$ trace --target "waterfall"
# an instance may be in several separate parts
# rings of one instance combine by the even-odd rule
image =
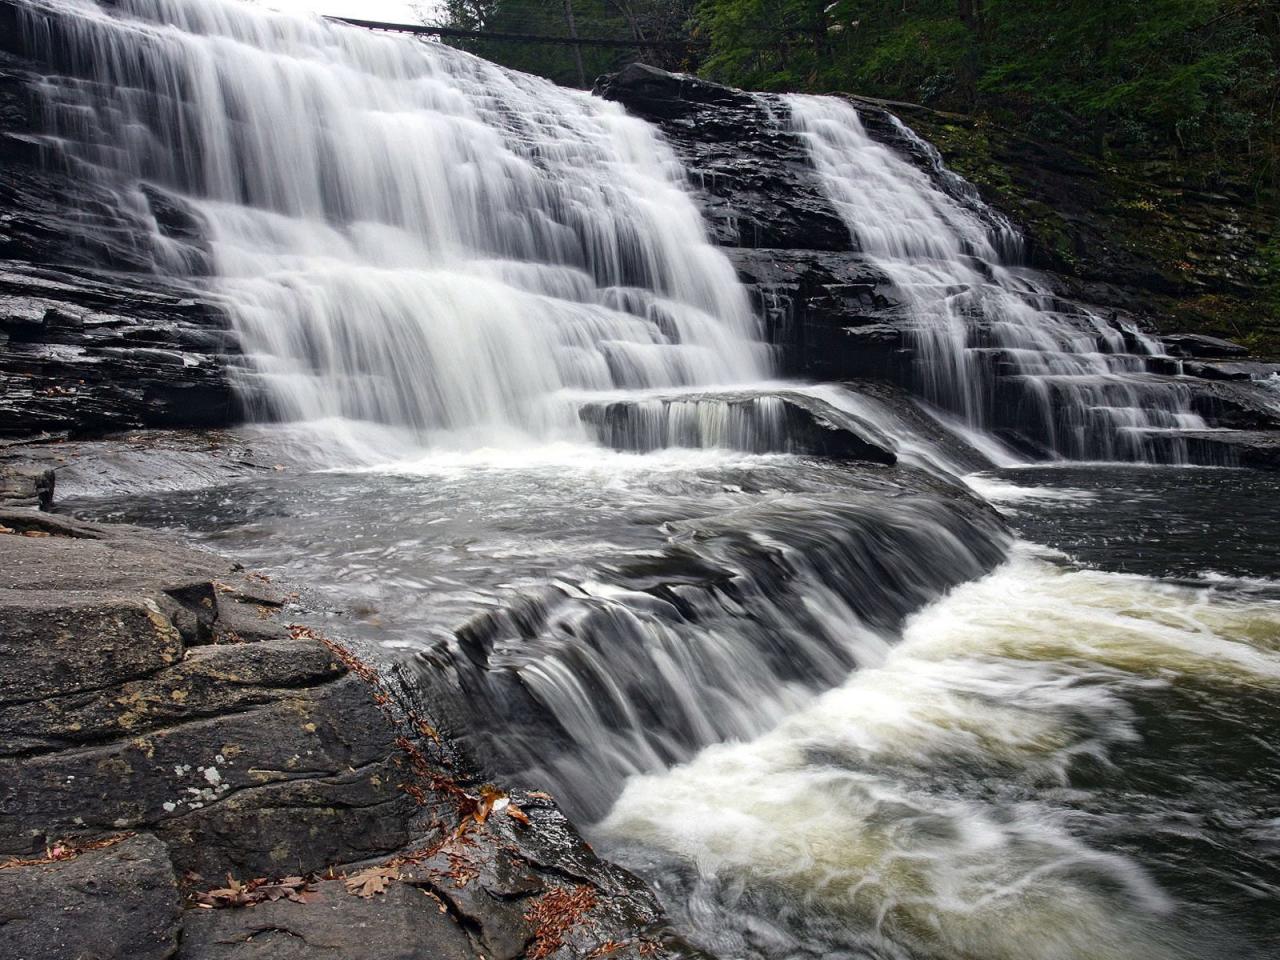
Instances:
[[[845,221],[860,252],[886,274],[904,304],[916,357],[913,386],[931,403],[962,418],[970,428],[1031,434],[1053,454],[1073,459],[1186,461],[1186,451],[1177,431],[1207,426],[1191,409],[1189,388],[1149,374],[1147,358],[1163,353],[1160,344],[1135,326],[1059,300],[1035,271],[1021,267],[1022,238],[1002,216],[984,205],[971,185],[944,167],[937,151],[893,117],[898,134],[931,161],[940,182],[867,133],[854,105],[834,97],[788,96],[792,127],[806,140],[824,192]]]
[[[608,103],[431,43],[267,12],[238,0],[21,0],[18,23],[43,79],[34,82],[48,161],[98,186],[79,223],[88,244],[222,303],[245,353],[237,384],[259,419],[290,423],[224,437],[49,449],[64,510],[182,531],[278,584],[289,613],[367,656],[462,761],[444,772],[549,792],[601,850],[650,882],[688,944],[723,957],[1036,960],[1183,960],[1274,955],[1277,832],[1274,758],[1280,663],[1271,529],[1276,488],[1252,472],[1022,466],[1009,449],[1041,458],[1184,460],[1182,430],[1203,428],[1172,360],[1134,325],[1060,300],[1025,260],[1019,235],[905,126],[892,135],[921,165],[868,136],[855,107],[836,98],[760,97],[787,134],[780,161],[816,178],[847,225],[860,289],[908,327],[919,406],[896,385],[770,383],[774,356],[729,258],[712,244],[681,162],[654,128]],[[458,901],[465,917],[516,917],[546,897],[483,876]],[[521,828],[498,817],[475,829],[519,830],[524,849],[570,884],[578,872],[542,813]],[[223,617],[227,640],[261,636],[258,657],[291,658],[296,648],[261,628],[232,633],[251,606]],[[695,952],[650,930],[595,950]],[[124,728],[76,756],[128,756],[147,746]],[[1061,474],[1036,489],[977,471],[1017,462],[1019,479]],[[89,707],[70,701],[32,705],[64,726]],[[154,812],[159,836],[191,825],[189,811]],[[737,151],[737,129],[714,123],[715,150]],[[161,672],[123,688],[166,690]],[[162,472],[173,489],[137,493]],[[1015,541],[1014,528],[1055,549]]]
[[[710,244],[676,159],[651,128],[612,104],[492,65],[445,46],[281,15],[226,0],[47,0],[24,11],[28,41],[64,69],[40,90],[52,132],[45,145],[63,161],[112,186],[150,230],[156,270],[181,276],[203,273],[225,303],[249,360],[244,385],[264,418],[328,424],[353,443],[376,424],[420,444],[474,446],[516,438],[539,441],[590,437],[567,394],[606,390],[674,388],[759,381],[771,366],[747,298],[726,258]],[[166,230],[164,211],[176,204],[198,223],[199,241]]]

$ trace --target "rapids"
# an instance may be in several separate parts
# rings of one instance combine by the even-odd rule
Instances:
[[[654,884],[682,933],[724,958],[869,957],[881,960],[1091,960],[1259,957],[1277,940],[1279,571],[1239,516],[1276,526],[1274,487],[1236,470],[1064,465],[1065,459],[1182,461],[1178,431],[1203,427],[1176,381],[1146,376],[1159,345],[1140,331],[1058,302],[1022,260],[1017,233],[938,160],[926,171],[866,135],[854,106],[832,98],[785,97],[777,122],[808,146],[815,179],[849,228],[851,246],[872,259],[905,297],[917,347],[916,398],[884,387],[777,383],[773,349],[728,258],[710,242],[694,185],[658,131],[614,105],[437,45],[273,13],[233,0],[30,0],[23,35],[56,69],[39,86],[48,156],[113,190],[152,269],[222,302],[245,353],[237,384],[256,422],[237,437],[277,467],[254,474],[167,470],[164,490],[89,473],[59,484],[67,508],[86,516],[171,528],[300,587],[299,612],[362,644],[496,781],[553,792],[591,838]],[[1013,410],[1040,422],[1052,466],[1031,465],[996,438]]]

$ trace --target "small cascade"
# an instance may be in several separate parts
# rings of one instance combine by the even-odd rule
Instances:
[[[516,784],[551,789],[572,813],[590,822],[605,814],[628,778],[685,762],[710,744],[754,738],[858,669],[881,664],[908,614],[962,581],[979,576],[1002,557],[1007,544],[992,517],[927,496],[886,496],[886,489],[858,488],[838,472],[801,471],[793,463],[743,472],[737,482],[769,488],[799,482],[806,492],[751,496],[732,484],[714,514],[666,524],[667,542],[650,551],[608,560],[580,579],[562,580],[477,616],[427,654],[414,679],[424,703],[466,705],[453,725]]]
[[[450,48],[274,13],[227,0],[44,0],[22,10],[28,43],[62,71],[39,91],[52,133],[44,144],[56,159],[112,186],[146,227],[157,272],[202,276],[224,299],[250,361],[245,386],[265,418],[343,424],[355,436],[361,423],[395,428],[420,445],[472,446],[522,440],[587,439],[580,418],[556,398],[560,392],[750,383],[768,375],[771,351],[757,340],[757,321],[728,261],[710,244],[676,159],[651,128],[612,104],[492,65]],[[195,229],[172,231],[175,207]]]
[[[1150,359],[1162,355],[1160,344],[1133,325],[1058,299],[1034,271],[1024,267],[1022,237],[1003,217],[983,204],[972,185],[944,167],[937,151],[892,117],[899,134],[921,155],[931,158],[936,179],[867,133],[853,104],[833,97],[788,96],[792,127],[806,140],[825,193],[846,222],[859,251],[890,279],[904,305],[915,354],[911,385],[931,404],[960,417],[970,428],[1018,436],[1052,455],[1072,459],[1186,462],[1186,448],[1178,432],[1206,429],[1205,421],[1192,411],[1190,390],[1173,378],[1156,376]],[[1165,356],[1162,368],[1177,365]]]

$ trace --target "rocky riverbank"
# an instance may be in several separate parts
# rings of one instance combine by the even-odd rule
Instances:
[[[686,955],[691,952],[668,932],[652,894],[633,876],[597,858],[545,794],[508,796],[482,780],[425,716],[405,712],[394,695],[395,676],[379,676],[345,647],[291,620],[296,611],[286,589],[209,553],[187,549],[152,531],[76,521],[29,505],[53,494],[49,469],[10,450],[5,468],[10,496],[0,511],[0,705],[5,793],[0,805],[0,880],[4,903],[0,953],[29,960],[92,956],[143,958],[413,957],[484,958]]]

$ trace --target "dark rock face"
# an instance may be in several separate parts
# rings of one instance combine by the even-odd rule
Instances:
[[[1220,358],[1241,357],[1249,355],[1248,348],[1228,340],[1201,334],[1182,333],[1166,335],[1161,338],[1172,356],[1203,358]]]
[[[237,352],[224,310],[195,290],[163,279],[156,271],[155,230],[190,249],[192,271],[198,273],[203,256],[198,227],[177,200],[154,190],[145,191],[145,210],[130,210],[117,192],[68,161],[48,138],[31,87],[53,68],[30,59],[24,49],[14,0],[0,0],[0,203],[0,437],[22,437],[47,431],[83,435],[144,426],[215,426],[235,422],[242,414],[228,382],[227,363]]]
[[[761,100],[743,92],[684,75],[673,74],[634,63],[615,75],[602,78],[595,91],[599,96],[622,103],[632,113],[660,126],[675,144],[703,198],[704,213],[718,242],[727,246],[844,251],[850,247],[849,232],[823,196],[809,172],[806,150],[798,138],[776,130],[765,119]]]
[[[148,426],[222,426],[239,418],[239,408],[228,382],[225,357],[235,347],[224,316],[214,305],[140,275],[114,278],[85,271],[58,270],[10,261],[0,267],[0,436],[19,437],[40,432],[90,434]]]
[[[690,954],[667,930],[653,897],[636,878],[597,859],[547,797],[514,797],[525,819],[497,810],[482,822],[471,815],[480,792],[472,766],[424,720],[399,718],[381,681],[344,649],[278,623],[288,598],[216,557],[177,546],[148,531],[80,522],[28,509],[0,507],[0,777],[0,871],[2,955],[31,958],[274,958],[283,956],[499,958],[514,960],[548,936],[539,916],[564,902],[576,910],[544,955],[594,957],[607,942],[621,943],[621,956]],[[184,896],[224,884],[227,873],[239,878],[315,877],[309,902],[276,901],[249,908],[182,910]],[[386,890],[367,899],[352,894],[340,877],[371,867],[386,870]]]
[[[751,95],[713,83],[636,64],[600,81],[595,92],[659,126],[686,165],[716,242],[724,247],[765,320],[767,337],[780,348],[782,373],[814,379],[836,379],[866,376],[897,380],[907,365],[899,303],[886,276],[860,257],[846,226],[821,191],[804,142],[775,121],[786,108],[776,99]]]
[[[92,850],[70,859],[0,868],[0,955],[25,960],[66,960],[70,958],[129,958],[133,960],[166,960],[177,954],[181,909],[177,881],[164,844],[149,834],[139,834],[108,847]]]

